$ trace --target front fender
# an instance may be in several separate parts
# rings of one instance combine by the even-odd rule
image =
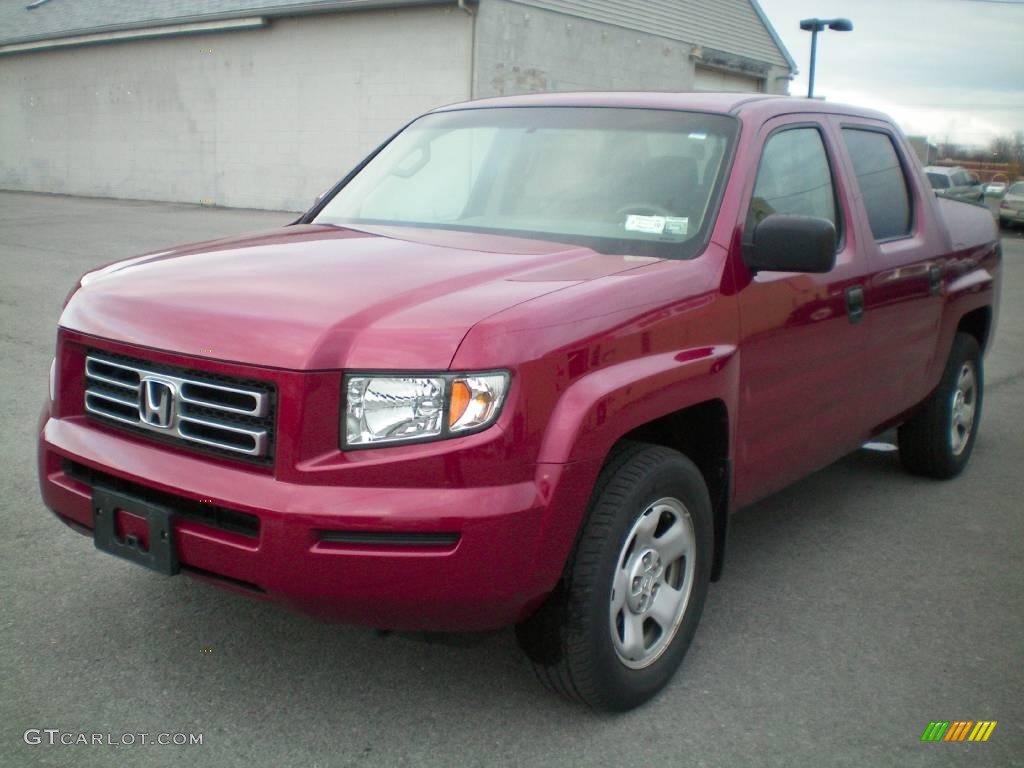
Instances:
[[[734,344],[699,347],[641,357],[599,369],[575,382],[562,394],[553,411],[541,445],[538,461],[542,463],[564,463],[604,458],[617,440],[638,427],[684,408],[714,399],[735,403],[738,384],[738,356]]]
[[[694,405],[716,399],[735,403],[739,364],[735,345],[718,345],[692,348],[642,357],[601,368],[577,380],[564,391],[553,410],[540,449],[536,480],[538,489],[549,495],[542,520],[534,564],[535,594],[547,594],[557,582],[580,529],[595,482],[606,457],[617,440],[642,425]]]

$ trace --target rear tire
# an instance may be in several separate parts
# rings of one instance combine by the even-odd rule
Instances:
[[[967,464],[974,446],[980,420],[983,397],[983,370],[981,352],[977,340],[969,334],[957,333],[940,383],[917,414],[899,428],[898,437],[901,462],[910,473],[941,479],[952,478],[959,474]]]
[[[712,505],[701,473],[688,458],[671,449],[639,443],[623,443],[615,450],[599,476],[581,533],[558,587],[534,616],[517,626],[517,638],[542,683],[559,694],[601,710],[624,711],[644,703],[664,687],[680,665],[697,628],[708,589],[713,550]]]

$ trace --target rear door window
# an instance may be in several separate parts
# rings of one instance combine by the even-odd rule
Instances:
[[[908,184],[891,136],[885,132],[848,128],[844,128],[842,132],[854,169],[874,238],[879,241],[906,236],[910,233],[912,226],[912,207]]]

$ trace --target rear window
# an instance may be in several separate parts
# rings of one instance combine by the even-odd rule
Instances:
[[[911,200],[906,179],[891,136],[884,132],[854,129],[843,129],[843,135],[854,169],[863,199],[872,232],[876,240],[885,240],[904,236],[910,233],[912,222]]]
[[[928,172],[927,177],[933,189],[949,189],[949,177],[944,174]]]
[[[1008,194],[1020,195],[1024,195],[1024,182],[1018,182],[1009,187],[1007,191]]]

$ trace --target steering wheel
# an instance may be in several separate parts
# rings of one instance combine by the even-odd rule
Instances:
[[[654,203],[646,202],[637,202],[620,207],[616,212],[616,217],[623,216],[632,213],[645,213],[648,215],[658,215],[671,218],[674,214],[663,206]]]

